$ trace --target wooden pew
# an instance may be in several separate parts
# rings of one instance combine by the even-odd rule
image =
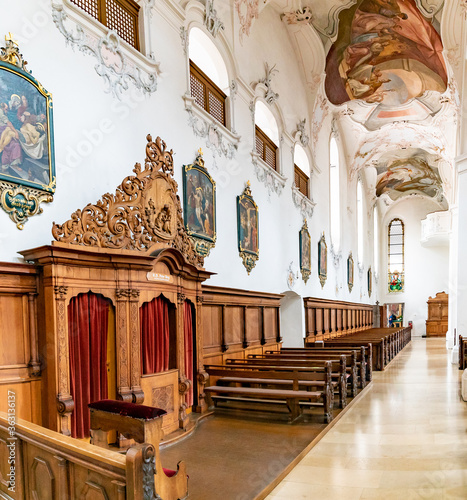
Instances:
[[[296,354],[312,352],[313,353],[338,353],[349,354],[356,353],[356,360],[360,381],[360,387],[363,388],[366,386],[366,382],[371,382],[372,378],[373,363],[372,356],[372,348],[371,344],[363,345],[353,348],[351,345],[349,348],[328,346],[326,347],[321,347],[322,343],[318,343],[302,348],[286,348],[282,347],[280,351],[266,351],[266,354],[282,353],[287,354],[291,353]]]
[[[463,370],[467,368],[467,338],[463,339],[462,335],[459,335],[459,370]]]
[[[173,471],[162,467],[159,450],[159,443],[163,437],[162,424],[162,417],[167,411],[158,408],[112,400],[102,400],[88,404],[91,414],[91,443],[107,448],[107,432],[115,430],[128,439],[133,439],[139,443],[149,443],[153,445],[155,450],[155,463],[156,473],[154,478],[156,490],[163,500],[177,500],[186,498],[188,494],[188,488],[185,462],[178,462],[177,471]]]
[[[263,387],[228,387],[217,385],[213,385],[205,388],[205,392],[211,403],[216,399],[220,398],[257,403],[285,403],[290,412],[290,422],[296,421],[301,414],[301,406],[313,403],[322,403],[325,419],[328,424],[333,418],[333,407],[334,395],[331,371],[332,366],[331,362],[327,362],[323,365],[313,369],[309,367],[302,369],[295,367],[278,367],[271,369],[263,367],[252,368],[247,365],[243,366],[239,365],[205,365],[206,372],[212,377],[237,377],[243,379],[278,380],[286,380],[292,382],[292,389],[271,389]],[[300,381],[311,382],[324,382],[323,390],[313,391],[299,390]]]
[[[265,358],[264,355],[249,355],[247,359],[226,359],[226,366],[237,365],[247,365],[253,368],[261,366],[262,367],[266,366],[269,369],[274,369],[278,367],[296,367],[305,369],[312,368],[323,365],[327,361],[331,361],[332,373],[332,378],[336,383],[339,396],[339,403],[341,408],[345,407],[347,403],[347,379],[352,377],[352,373],[347,373],[346,355],[330,357],[325,359],[321,358],[299,359],[275,359],[273,356]],[[356,379],[356,373],[354,379]]]
[[[83,440],[78,440],[4,413],[0,411],[0,499],[42,499],[46,500],[83,499],[140,500],[144,498],[161,498],[161,492],[156,488],[155,481],[154,446],[148,443],[136,445],[128,450],[126,455],[90,444]],[[14,466],[14,475],[6,475],[10,470],[10,466]],[[9,458],[13,458],[14,462],[7,463]]]
[[[333,360],[337,359],[342,355],[346,356],[346,367],[347,371],[350,375],[349,380],[352,397],[356,397],[358,386],[362,389],[366,386],[366,367],[364,357],[362,362],[357,360],[357,350],[349,350],[345,351],[336,349],[323,350],[302,348],[301,349],[286,351],[267,351],[261,355],[249,355],[248,358],[252,357],[270,359],[297,360],[313,360],[326,359]]]

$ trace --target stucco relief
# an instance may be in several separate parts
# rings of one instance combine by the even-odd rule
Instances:
[[[81,25],[71,20],[62,2],[55,0],[52,4],[52,18],[57,28],[66,40],[66,44],[83,53],[95,57],[97,61],[95,68],[96,73],[105,80],[106,92],[121,100],[123,93],[129,89],[130,84],[145,94],[151,94],[157,90],[157,78],[160,73],[159,63],[151,60],[141,55],[141,59],[145,58],[145,63],[140,65],[129,58],[120,44],[120,39],[115,31],[105,28],[108,32],[103,36],[97,35],[102,28],[96,28],[96,32],[91,33],[88,29],[84,30]]]

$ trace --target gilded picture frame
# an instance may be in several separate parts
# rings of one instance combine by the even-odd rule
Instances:
[[[300,261],[300,271],[304,282],[307,283],[308,280],[311,274],[311,237],[308,228],[306,218],[299,234]]]
[[[354,283],[354,262],[352,254],[352,252],[350,252],[347,261],[347,281],[349,292],[349,293],[352,292],[353,287]]]
[[[318,274],[320,283],[322,288],[323,288],[327,278],[327,243],[326,245],[324,231],[318,243]]]
[[[249,181],[241,195],[237,196],[237,224],[238,246],[239,254],[248,273],[254,268],[259,257],[259,215],[258,208],[253,199]]]
[[[55,156],[54,152],[53,109],[52,96],[26,69],[26,63],[10,33],[6,39],[6,46],[0,49],[0,204],[16,224],[19,229],[23,229],[25,223],[29,217],[42,212],[40,202],[51,202],[56,188]]]
[[[216,222],[216,183],[206,169],[201,148],[193,164],[183,165],[184,209],[184,223],[188,234],[194,245],[196,253],[204,257],[208,256],[211,250],[215,245],[217,239]]]
[[[369,297],[371,297],[372,291],[372,270],[370,265],[367,274],[368,293]]]

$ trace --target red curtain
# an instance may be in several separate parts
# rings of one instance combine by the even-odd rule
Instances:
[[[68,307],[68,322],[71,382],[71,392],[74,402],[74,408],[71,418],[71,435],[76,438],[84,438],[89,436],[90,422],[90,413],[87,405],[92,402],[107,398],[108,394],[107,379],[107,341],[108,331],[109,301],[103,297],[90,292],[72,298]]]
[[[184,305],[184,351],[185,373],[186,376],[192,383],[189,391],[186,395],[186,402],[188,406],[193,406],[193,325],[192,304],[185,300]]]
[[[169,320],[168,303],[161,295],[148,303],[144,303],[140,310],[141,348],[142,374],[152,374],[169,370]]]

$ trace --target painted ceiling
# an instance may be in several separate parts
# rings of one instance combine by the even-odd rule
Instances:
[[[443,48],[440,37],[431,23],[423,17],[413,0],[359,0],[357,4],[341,13],[337,38],[327,55],[325,88],[327,96],[332,103],[338,105],[354,99],[362,99],[368,103],[382,103],[389,106],[403,105],[411,99],[421,96],[428,91],[445,92],[447,85],[447,75],[442,53]],[[394,109],[389,112],[394,115]]]
[[[392,153],[388,155],[383,156],[376,166],[376,196],[379,197],[385,194],[393,201],[405,195],[415,191],[421,193],[429,198],[435,198],[439,199],[442,193],[442,184],[438,168],[434,159],[421,150],[412,150],[406,151],[402,150],[397,154]]]

